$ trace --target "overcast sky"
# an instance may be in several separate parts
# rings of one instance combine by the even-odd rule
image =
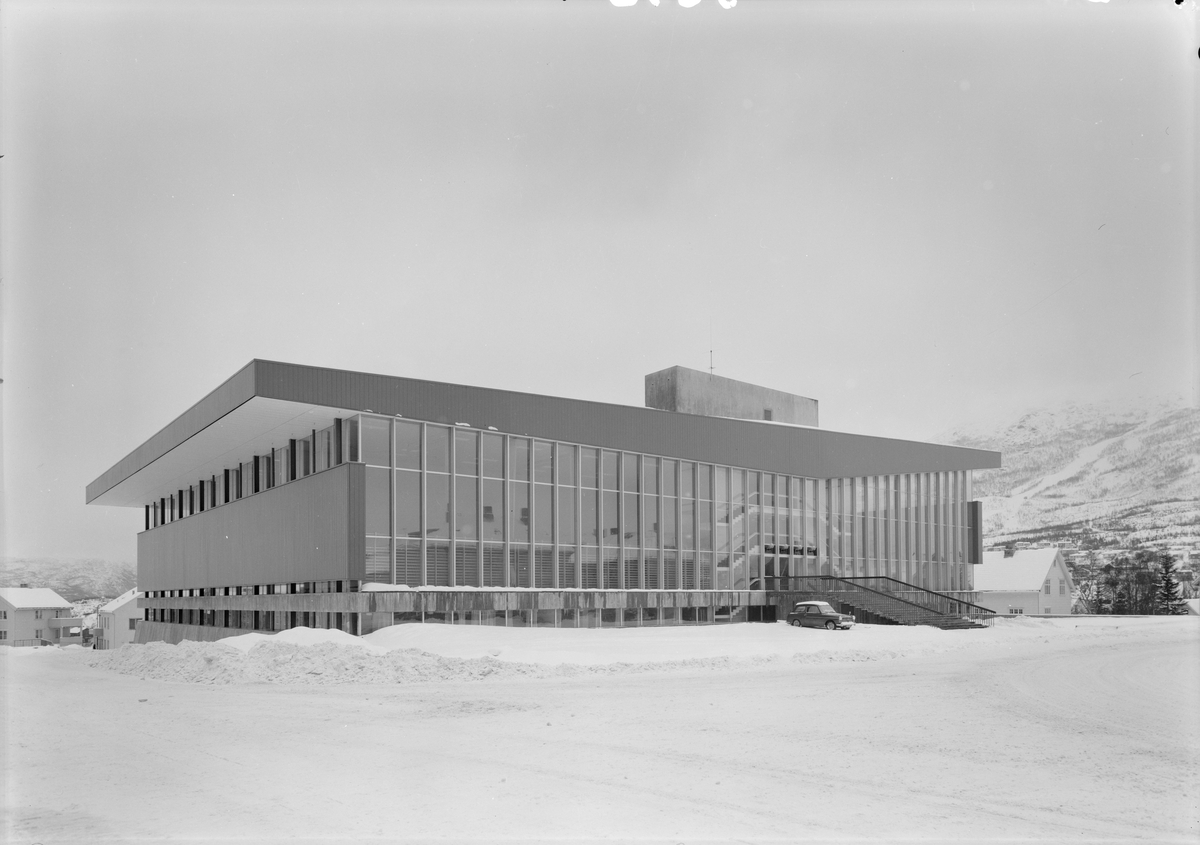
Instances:
[[[141,511],[83,506],[85,485],[254,357],[640,405],[644,374],[678,363],[719,374],[817,398],[824,427],[913,438],[1047,403],[1177,395],[1196,403],[1196,2],[803,3],[768,0],[617,8],[603,0],[467,3],[8,3],[0,7],[2,60],[3,466],[3,555],[133,559]]]

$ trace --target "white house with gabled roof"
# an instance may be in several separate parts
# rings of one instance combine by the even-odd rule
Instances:
[[[1055,548],[989,551],[982,553],[983,562],[974,568],[974,586],[979,595],[978,603],[1003,615],[1036,614],[1070,615],[1072,606],[1073,581],[1060,550]]]
[[[10,587],[0,589],[0,646],[20,646],[81,644],[83,619],[75,615],[73,605],[49,588]]]
[[[133,644],[135,637],[137,620],[141,619],[142,615],[137,605],[138,593],[136,589],[131,589],[103,606],[97,611],[97,621],[95,649],[115,649],[124,644]]]

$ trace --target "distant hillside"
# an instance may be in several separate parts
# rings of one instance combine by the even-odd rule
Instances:
[[[987,542],[1072,538],[1097,547],[1138,543],[1157,546],[1190,545],[1200,542],[1200,410],[1162,402],[1136,407],[1115,408],[1098,405],[1072,405],[1025,414],[1015,421],[955,430],[939,437],[943,442],[1002,451],[1003,469],[975,472],[975,497],[984,500],[985,534]]]
[[[134,587],[136,580],[135,564],[97,560],[72,560],[11,558],[0,562],[0,587],[13,587],[27,584],[31,587],[48,587],[55,590],[65,599],[72,602],[90,598],[113,598]]]

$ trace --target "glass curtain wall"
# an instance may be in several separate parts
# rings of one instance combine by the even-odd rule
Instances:
[[[936,590],[970,590],[972,578],[966,560],[966,505],[971,496],[970,472],[922,473],[852,478],[810,479],[414,421],[365,415],[346,421],[344,450],[366,465],[366,579],[412,585],[610,589],[787,589],[787,578],[823,574],[843,577],[886,576]],[[224,475],[214,475],[192,488],[146,507],[152,525],[250,494],[257,477],[260,490],[292,479],[293,456],[301,456],[295,473],[319,471],[337,458],[333,439],[316,432],[306,462],[302,450],[289,447],[231,470],[228,498]]]

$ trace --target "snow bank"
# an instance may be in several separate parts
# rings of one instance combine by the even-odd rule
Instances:
[[[413,683],[515,678],[544,678],[673,671],[727,671],[775,662],[810,663],[873,661],[965,650],[1005,649],[1020,643],[1047,643],[1065,640],[1150,636],[1161,626],[1180,625],[1180,617],[1137,619],[1061,617],[1000,619],[988,630],[944,631],[928,627],[858,625],[848,631],[796,629],[782,623],[619,629],[564,629],[412,624],[388,627],[360,639],[339,631],[298,628],[272,635],[250,633],[211,643],[125,645],[114,651],[84,651],[75,656],[94,667],[151,679],[210,684],[263,683],[288,684]],[[58,649],[12,649],[29,653],[65,653]]]
[[[653,671],[726,670],[783,660],[808,663],[878,660],[933,650],[946,643],[947,633],[926,627],[860,626],[846,632],[797,629],[781,624],[624,629],[553,629],[409,624],[389,627],[361,639],[338,631],[298,628],[272,635],[251,633],[208,643],[126,645],[114,651],[84,652],[81,658],[93,667],[159,680],[212,684],[256,683],[309,684],[439,682],[521,677],[540,678]]]
[[[798,657],[825,654],[830,660],[859,651],[883,656],[947,646],[955,635],[932,628],[861,625],[847,631],[799,629],[779,623],[694,626],[674,626],[616,629],[508,628],[483,626],[416,624],[391,626],[362,638],[373,645],[389,650],[418,649],[443,656],[467,659],[489,657],[511,662],[554,665],[571,664],[594,666],[622,663],[636,664],[719,658]]]
[[[298,627],[274,634],[252,633],[224,638],[217,642],[247,653],[257,645],[285,643],[302,646],[309,646],[325,643],[362,648],[375,653],[383,654],[387,649],[381,649],[371,644],[365,639],[334,629],[316,629],[304,627]]]

